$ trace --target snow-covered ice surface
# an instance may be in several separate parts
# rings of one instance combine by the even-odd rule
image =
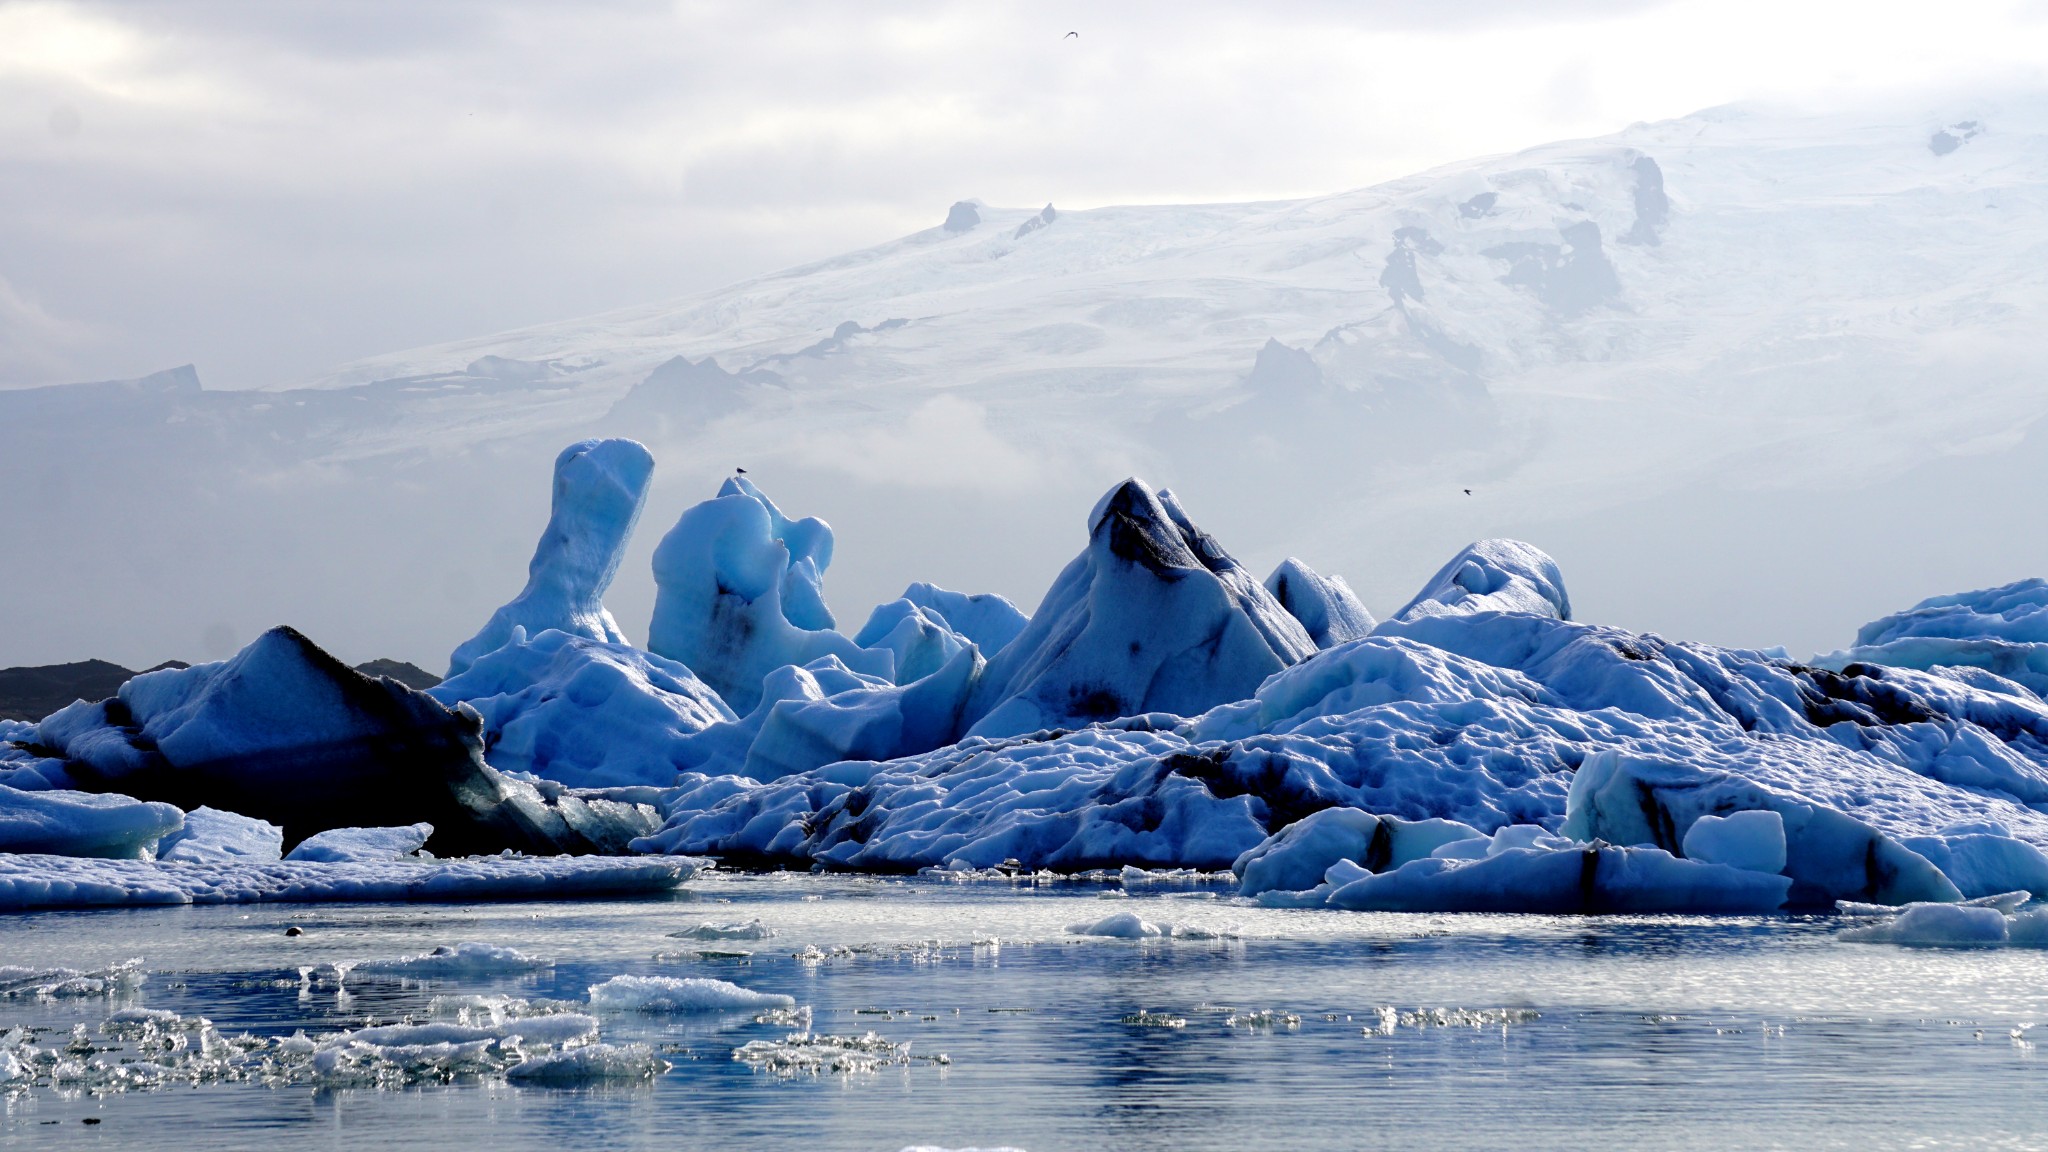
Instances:
[[[351,905],[176,908],[41,914],[9,920],[0,998],[0,1145],[28,1148],[233,1146],[556,1149],[601,1138],[618,1149],[1176,1148],[1228,1151],[1355,1146],[1363,1123],[1387,1146],[1448,1148],[2025,1146],[2035,1138],[2048,1071],[2032,1048],[2048,1015],[2048,953],[2032,947],[1911,947],[1841,940],[1842,928],[1884,923],[1883,917],[1451,916],[1263,908],[1212,882],[962,881],[708,872],[674,895],[626,901],[412,908]],[[593,1004],[592,988],[629,988],[627,979],[726,984],[794,1006],[652,1013]],[[758,921],[776,932],[747,955],[669,953],[676,931]],[[1068,929],[1126,915],[1160,929],[1158,936],[1079,936]]]

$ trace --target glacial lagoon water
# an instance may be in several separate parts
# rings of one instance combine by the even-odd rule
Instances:
[[[27,1024],[47,1047],[127,1006],[209,1017],[223,1034],[308,1035],[427,1016],[434,998],[472,994],[584,1000],[589,986],[620,974],[708,976],[791,997],[811,1010],[810,1032],[908,1042],[910,1059],[856,1072],[774,1070],[733,1058],[744,1044],[783,1042],[796,1028],[755,1010],[680,1014],[598,1013],[604,1042],[650,1044],[672,1067],[646,1083],[530,1088],[491,1074],[402,1087],[232,1082],[107,1092],[57,1085],[0,1093],[0,1148],[853,1149],[889,1152],[920,1145],[1033,1149],[1694,1148],[2040,1147],[2048,1144],[2048,1066],[2032,1045],[2048,1036],[2048,953],[1938,951],[1840,943],[1836,917],[1538,917],[1370,914],[1256,908],[1219,885],[990,882],[709,872],[669,898],[567,904],[244,906],[52,913],[0,920],[0,966],[95,968],[141,956],[147,979],[121,997],[0,998],[0,1029]],[[541,971],[422,980],[372,975],[301,979],[301,968],[408,956],[469,940],[553,958]],[[1183,935],[1135,941],[1071,936],[1066,927],[1126,910]],[[758,919],[773,936],[709,942],[671,934]]]

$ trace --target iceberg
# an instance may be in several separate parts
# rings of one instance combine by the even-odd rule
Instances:
[[[550,629],[528,638],[517,625],[503,647],[477,658],[468,670],[427,691],[447,706],[468,705],[482,718],[485,760],[500,771],[524,773],[580,788],[672,784],[680,765],[677,744],[682,738],[737,719],[722,699],[682,664],[628,646]]]
[[[1770,912],[1784,904],[1792,882],[1787,878],[1726,866],[1682,859],[1658,848],[1559,843],[1554,837],[1530,847],[1497,847],[1481,858],[1468,860],[1433,855],[1382,873],[1362,875],[1334,887],[1326,901],[1331,907],[1355,910],[1430,912],[1606,913],[1623,912]]]
[[[941,621],[956,634],[977,646],[985,656],[995,656],[1024,630],[1030,619],[1007,598],[993,593],[968,594],[947,590],[926,582],[916,582],[908,586],[901,599]]]
[[[686,774],[660,831],[634,847],[786,864],[889,871],[940,868],[1226,867],[1304,818],[1329,809],[1353,808],[1378,820],[1455,822],[1485,835],[1516,824],[1563,832],[1569,842],[1655,848],[1679,862],[1768,875],[1774,838],[1743,812],[1772,811],[1784,827],[1788,902],[1956,900],[1959,886],[1902,841],[1973,822],[1998,822],[2019,843],[2048,845],[2048,706],[1928,673],[1872,667],[1848,676],[1761,653],[1681,643],[1536,612],[1474,611],[1384,621],[1371,635],[1320,651],[1269,676],[1246,697],[1193,716],[1146,712],[1082,727],[995,738],[978,735],[896,760],[848,760],[757,782]],[[1329,844],[1303,830],[1298,864],[1279,851],[1268,868],[1315,888],[1338,857],[1365,872],[1364,821],[1331,816]],[[1686,872],[1648,857],[1612,857],[1613,875]],[[1684,838],[1704,815],[1735,821],[1725,836],[1704,825],[1689,861]],[[1043,610],[1002,660],[1030,643],[1051,617]],[[1745,879],[1738,904],[1767,895]]]
[[[1369,872],[1381,872],[1429,856],[1444,846],[1461,840],[1484,839],[1484,834],[1466,824],[1440,819],[1409,821],[1390,816],[1377,816],[1352,807],[1324,809],[1290,824],[1237,858],[1231,868],[1240,880],[1240,895],[1251,897],[1270,891],[1297,892],[1317,889],[1330,869],[1341,862],[1354,864]]]
[[[1813,659],[1817,666],[1844,672],[1850,664],[1869,663],[1944,672],[1983,686],[1986,681],[1970,673],[1989,674],[2038,696],[2048,696],[2048,579],[2030,578],[1994,588],[1929,598],[1907,610],[1863,625],[1853,647]]]
[[[1190,521],[1169,492],[1156,494],[1141,481],[1130,478],[1105,495],[1090,515],[1090,544],[1057,578],[1028,626],[990,662],[970,706],[973,736],[1000,737],[1081,725],[1154,711],[1190,714],[1249,695],[1266,678],[1317,650],[1304,629],[1257,580]]]
[[[1341,576],[1323,577],[1297,558],[1287,557],[1266,579],[1264,586],[1285,611],[1299,621],[1317,648],[1326,649],[1370,634],[1377,622]]]
[[[453,709],[390,678],[369,678],[337,660],[295,630],[281,626],[265,633],[229,661],[138,675],[107,701],[75,704],[44,719],[35,729],[36,746],[60,754],[65,774],[83,788],[169,802],[183,808],[208,806],[281,825],[290,845],[327,829],[425,821],[437,829],[432,849],[449,857],[510,849],[539,853],[615,851],[657,822],[652,809],[598,797],[583,799],[557,786],[508,778],[484,763],[480,715],[460,704]]]
[[[894,680],[907,685],[935,671],[971,643],[952,629],[943,616],[918,605],[906,597],[878,606],[854,638],[855,644],[868,649],[885,649],[893,654],[895,667]]]
[[[555,460],[551,515],[529,566],[528,584],[516,598],[497,610],[483,628],[451,654],[448,678],[462,674],[479,658],[506,645],[516,627],[531,635],[553,629],[603,642],[624,644],[625,638],[601,601],[616,573],[645,501],[655,461],[645,447],[628,439],[593,439],[571,444]]]
[[[1569,620],[1572,613],[1561,573],[1554,560],[1536,547],[1516,540],[1493,539],[1475,542],[1453,557],[1393,619],[1406,622],[1423,617],[1484,612],[1516,612]]]
[[[163,837],[175,835],[185,825],[185,815],[172,804],[139,801],[124,795],[83,793],[63,790],[26,791],[0,785],[0,852],[57,854],[67,856],[144,859],[153,855]]]
[[[1621,844],[1651,844],[1680,850],[1698,819],[1764,809],[1779,817],[1775,832],[1783,838],[1784,873],[1794,881],[1792,899],[1799,904],[1830,904],[1838,899],[1895,905],[1917,902],[1956,902],[1964,896],[1928,859],[1843,812],[1809,803],[1732,774],[1621,756],[1611,750],[1591,756],[1575,774],[1564,834],[1580,840],[1600,839]],[[1760,853],[1760,846],[1729,844],[1740,836],[1712,828],[1702,841],[1752,858]]]
[[[744,477],[728,478],[717,497],[688,509],[655,549],[653,563],[657,594],[646,647],[652,652],[687,666],[737,712],[751,711],[760,698],[762,678],[775,669],[833,655],[855,672],[894,679],[894,655],[886,649],[864,649],[837,631],[822,594],[822,577],[832,558],[833,537],[829,526],[815,518],[792,521]]]

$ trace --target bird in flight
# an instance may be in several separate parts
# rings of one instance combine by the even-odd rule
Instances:
[[[1472,489],[1466,488],[1463,490],[1464,494],[1468,496],[1472,495]]]
[[[1071,31],[1063,38],[1078,38],[1079,34],[1078,31]]]

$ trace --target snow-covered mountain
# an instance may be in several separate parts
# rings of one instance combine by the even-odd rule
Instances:
[[[1857,623],[1932,592],[2048,571],[2048,541],[2023,521],[2047,469],[2043,321],[2048,289],[2048,98],[2029,94],[1943,107],[1814,116],[1739,106],[1440,169],[1366,190],[1285,203],[1029,210],[957,205],[946,223],[889,243],[695,297],[355,362],[308,388],[206,392],[191,373],[0,394],[0,528],[12,543],[0,577],[0,663],[206,655],[286,619],[330,640],[344,656],[398,655],[435,666],[499,602],[544,514],[548,467],[563,443],[596,432],[641,438],[658,460],[649,523],[610,600],[627,635],[644,636],[653,593],[646,553],[662,527],[739,465],[839,530],[832,599],[852,620],[914,579],[1002,592],[1030,607],[1074,548],[1077,511],[1126,472],[1175,489],[1259,572],[1290,552],[1344,577],[1384,614],[1466,541],[1508,535],[1540,543],[1572,572],[1580,616],[1701,639],[1822,651],[1847,645]]]

